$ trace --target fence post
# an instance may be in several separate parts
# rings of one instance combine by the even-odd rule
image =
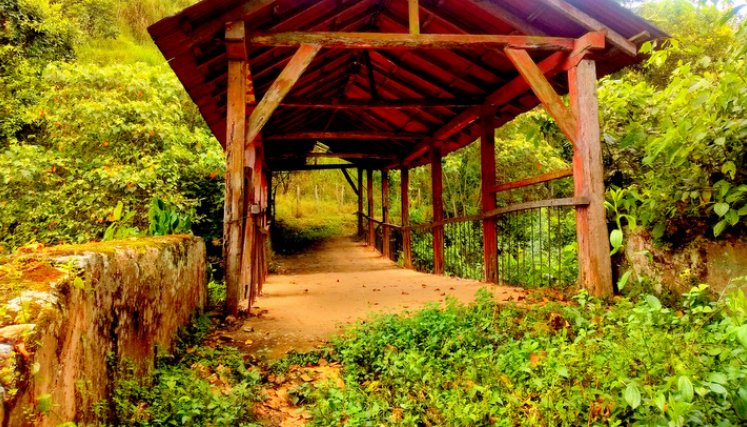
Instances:
[[[382,188],[381,186],[382,194],[382,241],[382,255],[386,258],[390,258],[391,251],[390,246],[390,229],[387,224],[389,223],[389,175],[387,170],[381,170]]]
[[[357,221],[358,237],[362,238],[364,234],[363,231],[363,173],[361,168],[357,169],[358,200]]]
[[[481,188],[482,212],[486,213],[496,208],[496,196],[493,189],[496,184],[495,145],[494,118],[495,112],[491,109],[485,109],[482,114],[480,147],[481,155]],[[497,283],[498,276],[497,271],[497,240],[496,217],[483,219],[483,241],[484,275],[486,282]]]
[[[411,235],[409,216],[409,169],[405,168],[401,169],[401,214],[403,246],[404,260],[404,267],[410,269],[413,268],[412,261]]]
[[[375,230],[373,221],[374,209],[374,202],[373,198],[374,194],[373,181],[373,169],[367,169],[367,192],[368,214],[368,234],[367,245],[375,249]]]
[[[574,185],[576,197],[588,197],[590,202],[589,206],[580,206],[576,208],[577,231],[579,250],[579,281],[582,286],[595,296],[607,296],[613,293],[612,283],[610,250],[604,203],[605,197],[603,178],[603,165],[600,138],[598,103],[596,88],[596,63],[590,60],[582,60],[579,64],[568,71],[570,102],[576,121],[576,137],[574,141],[573,167]]]
[[[431,167],[432,189],[433,219],[435,225],[433,229],[434,253],[434,274],[439,275],[444,275],[444,226],[442,222],[444,218],[443,199],[443,177],[441,148],[440,144],[436,144],[431,149]]]

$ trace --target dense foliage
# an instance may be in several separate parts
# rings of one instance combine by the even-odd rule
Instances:
[[[747,419],[747,301],[742,294],[717,303],[707,302],[701,287],[685,295],[679,308],[666,308],[650,294],[636,302],[620,298],[611,308],[578,294],[577,304],[549,303],[538,306],[496,305],[486,293],[480,295],[476,304],[467,308],[453,302],[444,310],[435,306],[410,316],[387,316],[357,327],[335,342],[331,355],[345,367],[345,388],[330,383],[305,391],[314,415],[314,425],[606,425],[742,425]]]
[[[12,249],[35,240],[45,243],[74,242],[192,230],[212,240],[221,236],[223,156],[219,147],[176,78],[161,60],[144,63],[156,50],[151,46],[135,46],[131,41],[144,33],[145,24],[182,5],[143,0],[137,2],[70,0],[4,0],[0,4],[0,52],[1,60],[0,111],[0,233],[2,245]]]

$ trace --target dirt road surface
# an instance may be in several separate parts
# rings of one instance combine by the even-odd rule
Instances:
[[[252,309],[252,317],[240,320],[229,327],[220,331],[221,340],[266,360],[276,360],[291,351],[302,352],[311,350],[323,343],[347,325],[364,319],[372,313],[396,313],[421,308],[430,302],[443,303],[448,295],[466,303],[472,301],[477,290],[487,287],[498,300],[506,301],[523,299],[524,293],[521,289],[486,284],[477,281],[452,278],[421,273],[401,268],[362,243],[348,238],[335,238],[323,242],[303,253],[278,259],[280,274],[270,274],[261,296]]]

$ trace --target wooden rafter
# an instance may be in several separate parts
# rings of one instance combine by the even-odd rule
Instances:
[[[497,2],[491,2],[483,0],[466,0],[470,3],[485,13],[504,22],[519,31],[527,35],[544,35],[547,33],[540,29],[527,20],[520,18],[508,10]]]
[[[610,43],[628,55],[635,57],[639,53],[636,45],[621,35],[572,5],[563,0],[541,0],[541,2],[557,11],[583,27],[590,31],[602,31],[606,33],[606,36]]]
[[[409,33],[414,35],[420,34],[420,28],[419,5],[419,0],[408,0],[408,6],[409,28]]]
[[[536,64],[525,50],[507,48],[505,52],[520,74],[529,85],[546,110],[555,120],[559,127],[572,143],[575,143],[576,133],[576,120],[573,114],[565,104],[545,76],[543,71]]]
[[[509,47],[521,49],[554,50],[560,50],[571,51],[574,46],[574,39],[555,37],[511,35],[436,34],[422,34],[418,35],[391,33],[322,32],[288,32],[284,33],[263,34],[255,33],[248,38],[248,43],[257,46],[282,46],[291,47],[307,44],[319,45],[328,48],[371,49],[461,49],[479,46],[493,48],[500,48]]]
[[[437,130],[432,137],[424,141],[414,148],[409,155],[405,157],[404,163],[408,164],[420,157],[428,151],[433,141],[444,141],[451,137],[479,118],[483,110],[483,106],[474,106],[462,112]],[[568,65],[568,58],[575,56],[576,52],[592,49],[600,49],[604,47],[604,40],[598,33],[591,37],[584,36],[577,40],[571,53],[563,52],[555,52],[536,65],[548,79],[565,70]],[[496,90],[486,97],[484,106],[501,106],[524,94],[530,87],[523,77],[518,76]]]
[[[306,99],[287,99],[281,102],[281,107],[297,108],[328,109],[407,109],[469,107],[477,105],[482,105],[482,100],[475,98],[405,98],[386,100],[381,99],[377,100],[361,99]]]
[[[264,140],[302,140],[306,139],[317,140],[333,140],[338,139],[351,140],[355,139],[368,140],[378,140],[382,139],[389,140],[417,140],[426,138],[428,135],[413,133],[391,132],[375,132],[353,131],[345,132],[300,132],[272,135],[268,135]]]
[[[251,144],[260,133],[272,114],[306,69],[321,48],[319,45],[309,44],[302,44],[296,53],[285,68],[266,93],[263,98],[254,110],[250,116],[245,140],[247,144]]]

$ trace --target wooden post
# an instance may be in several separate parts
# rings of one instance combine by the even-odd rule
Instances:
[[[363,170],[360,168],[357,169],[358,175],[357,174],[358,194],[358,212],[357,210],[358,237],[361,238],[364,236],[363,229]]]
[[[390,230],[387,225],[389,222],[389,178],[388,171],[382,169],[381,173],[382,187],[381,185],[382,196],[382,222],[384,223],[382,226],[382,255],[386,258],[390,258]]]
[[[419,0],[408,0],[409,22],[409,34],[416,35],[420,34],[419,4]]]
[[[367,193],[368,215],[368,234],[367,245],[375,249],[375,232],[373,219],[374,211],[374,202],[373,198],[374,194],[373,181],[373,169],[367,169]]]
[[[242,251],[242,225],[244,213],[244,155],[246,120],[246,75],[247,65],[245,51],[240,49],[232,52],[228,60],[227,111],[226,115],[227,123],[226,154],[224,229],[224,239],[223,246],[226,287],[226,315],[238,316],[239,303],[242,298],[241,279]],[[226,24],[226,40],[238,40],[229,44],[234,45],[239,44],[244,45],[244,23],[240,22]]]
[[[409,218],[409,169],[403,168],[401,171],[401,218],[403,229],[402,233],[403,242],[404,264],[405,268],[412,268],[411,230],[409,228],[410,223]]]
[[[434,274],[439,275],[444,275],[444,226],[442,222],[444,218],[443,199],[443,184],[442,157],[440,149],[440,145],[434,145],[431,150],[431,167],[432,189],[433,220],[436,224],[433,229],[434,249]]]
[[[483,214],[496,208],[496,196],[492,189],[496,184],[495,145],[494,118],[496,113],[491,109],[486,109],[483,113],[481,122],[482,130],[480,143],[481,157],[481,187],[482,209]],[[497,240],[496,217],[483,219],[483,244],[485,281],[491,283],[498,283],[497,264]]]
[[[590,60],[581,60],[577,66],[568,70],[571,107],[576,118],[576,134],[573,161],[574,183],[576,197],[588,197],[590,204],[576,209],[578,243],[579,247],[579,283],[594,296],[607,296],[613,293],[611,268],[610,249],[604,201],[603,165],[600,138],[598,103],[596,88],[596,63]]]

